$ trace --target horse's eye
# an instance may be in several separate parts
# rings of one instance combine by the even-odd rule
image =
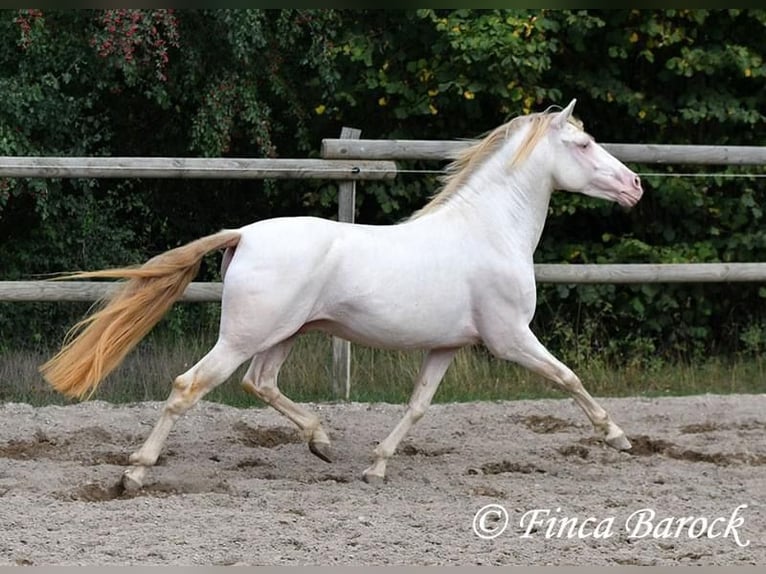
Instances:
[[[579,147],[584,150],[588,148],[590,144],[590,140],[586,140],[586,141],[579,143],[578,146]]]

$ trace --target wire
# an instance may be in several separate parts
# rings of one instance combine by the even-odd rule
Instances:
[[[746,178],[757,179],[766,178],[766,173],[762,174],[743,174],[721,173],[638,173],[642,177],[686,177],[691,178],[706,177],[727,178],[731,179],[738,178]]]
[[[743,174],[721,173],[666,173],[658,172],[640,173],[636,173],[641,177],[662,177],[685,178],[724,178],[733,179],[738,178],[761,179],[766,178],[766,173],[760,174]],[[448,172],[444,170],[429,170],[407,169],[397,169],[396,174],[444,175]],[[364,170],[367,172],[373,172],[377,170]]]

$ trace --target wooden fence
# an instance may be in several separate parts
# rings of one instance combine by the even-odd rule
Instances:
[[[323,139],[320,159],[84,158],[20,157],[0,157],[0,177],[93,178],[226,178],[255,179],[326,179],[339,181],[338,220],[353,222],[355,209],[355,185],[357,180],[391,180],[397,173],[396,160],[449,160],[471,143],[466,141],[390,140],[362,140],[360,130],[343,128],[340,139]],[[538,282],[577,284],[582,283],[649,283],[766,281],[766,262],[745,263],[643,264],[568,265],[540,264],[534,267]],[[624,162],[648,164],[760,165],[766,165],[766,147],[617,144],[603,144],[606,149]],[[93,301],[105,296],[113,286],[108,284],[77,281],[0,281],[0,301]],[[350,386],[350,348],[348,342],[335,339],[333,345],[333,386],[336,396],[348,398]],[[220,283],[202,283],[192,282],[181,301],[220,301],[222,289]]]
[[[662,164],[733,165],[766,165],[766,147],[750,146],[661,145],[657,144],[629,144],[603,143],[602,146],[621,161],[631,163]],[[459,152],[471,144],[471,141],[404,140],[367,140],[323,139],[321,157],[328,159],[405,160],[446,160],[454,158]]]
[[[392,161],[305,159],[250,159],[202,158],[122,157],[76,158],[58,157],[18,157],[0,156],[0,177],[57,178],[174,178],[197,179],[318,179],[343,180],[393,179],[396,175],[396,165]]]

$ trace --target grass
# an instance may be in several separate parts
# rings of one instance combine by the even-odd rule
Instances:
[[[607,364],[597,353],[585,352],[564,358],[580,377],[589,391],[596,396],[657,396],[697,394],[766,393],[766,363],[760,355],[741,356],[735,359],[711,358],[701,363],[664,363],[650,353],[616,364]],[[102,384],[94,398],[116,403],[166,399],[173,378],[188,368],[212,346],[212,340],[196,337],[179,340],[159,339],[150,337],[137,348],[119,369]],[[494,359],[482,347],[461,350],[451,366],[435,397],[435,402],[459,402],[477,400],[512,400],[567,396],[545,380],[515,365]],[[354,346],[352,350],[352,374],[351,401],[403,403],[407,400],[423,354],[415,352],[384,351]],[[312,334],[300,338],[280,375],[280,387],[284,393],[299,402],[322,402],[335,400],[331,390],[331,342],[329,337]],[[38,373],[36,368],[49,357],[48,353],[5,351],[0,356],[0,402],[26,402],[34,405],[65,404],[70,402],[49,389]],[[243,365],[227,382],[208,395],[207,399],[237,406],[248,406],[260,403],[242,391],[239,384],[247,365]]]

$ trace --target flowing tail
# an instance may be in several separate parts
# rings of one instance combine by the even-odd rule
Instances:
[[[166,313],[198,273],[201,260],[210,251],[223,248],[233,248],[238,244],[241,234],[236,230],[226,230],[201,238],[152,258],[141,266],[70,274],[65,278],[114,278],[127,279],[115,294],[103,301],[101,308],[75,325],[68,334],[60,351],[40,368],[43,377],[58,391],[68,396],[82,398],[93,393],[104,378],[123,361],[126,356]]]

